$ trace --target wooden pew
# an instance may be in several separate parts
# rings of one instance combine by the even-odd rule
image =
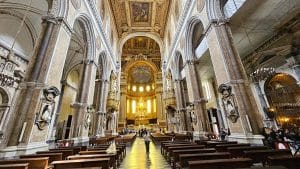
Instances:
[[[212,153],[217,151],[213,148],[209,148],[211,149],[184,149],[176,150],[172,150],[169,157],[168,156],[168,161],[170,161],[172,166],[174,166],[176,162],[180,161],[179,160],[179,155],[186,154],[191,154],[208,153]]]
[[[175,147],[186,146],[197,145],[195,144],[165,144],[161,151],[162,153],[162,155],[166,156],[169,151],[169,147]]]
[[[117,148],[117,153],[116,151],[117,155],[116,153],[117,157],[117,159],[120,160],[122,160],[124,156],[123,157],[122,153],[123,155],[122,150],[121,148]],[[88,151],[105,151],[108,149],[106,148],[92,148],[88,149]]]
[[[51,163],[53,165],[53,169],[80,169],[78,168],[83,169],[81,168],[88,169],[109,169],[109,158],[98,158],[94,159],[85,159],[73,160],[55,161]]]
[[[183,145],[181,146],[177,146],[167,147],[166,152],[166,157],[170,156],[172,153],[172,151],[176,150],[180,150],[193,149],[202,149],[206,147],[202,145]]]
[[[58,161],[63,160],[62,157],[62,153],[51,153],[47,154],[32,154],[24,155],[20,155],[20,159],[29,158],[34,158],[45,157],[49,157],[48,163],[52,163],[54,161]]]
[[[81,151],[80,150],[79,155],[85,155],[98,154],[107,154],[106,150],[100,150],[96,151]]]
[[[283,166],[269,166],[267,167],[257,167],[243,168],[236,168],[239,169],[289,169]]]
[[[252,159],[254,163],[258,163],[262,162],[262,163],[264,166],[266,161],[268,156],[279,155],[292,155],[291,151],[287,149],[276,150],[272,149],[269,149],[265,150],[254,150],[244,151],[244,157],[246,158],[250,158]]]
[[[268,165],[273,166],[281,165],[284,166],[289,169],[299,169],[300,167],[300,155],[295,156],[289,155],[282,155],[278,156],[279,155],[275,156],[271,156],[267,157],[267,161]]]
[[[219,152],[226,152],[228,147],[248,147],[251,145],[248,143],[242,143],[238,144],[220,144],[215,146],[216,150]]]
[[[231,154],[227,152],[214,152],[212,153],[205,153],[189,154],[179,154],[179,166],[180,168],[184,167],[188,167],[188,161],[206,160],[221,159],[229,159],[231,156]]]
[[[238,167],[241,168],[250,167],[252,164],[252,159],[246,158],[237,158],[235,159],[224,159],[208,160],[190,161],[188,161],[188,163],[189,169],[227,169],[233,169]]]
[[[59,148],[49,149],[49,151],[65,150],[72,150],[73,154],[74,155],[78,154],[81,150],[82,152],[81,147],[61,147],[63,148]]]
[[[10,164],[0,165],[0,169],[28,169],[29,164],[27,163],[23,163],[25,164]]]
[[[197,144],[189,142],[165,142],[161,143],[161,154],[163,154],[163,156],[166,152],[167,147],[178,146],[193,145],[197,145]]]
[[[218,145],[233,144],[238,144],[238,142],[236,141],[209,141],[207,142],[206,143],[206,147],[209,148],[215,148],[217,144]]]
[[[236,158],[241,157],[245,156],[244,155],[244,152],[242,151],[255,150],[265,150],[268,148],[265,146],[251,146],[247,147],[229,147],[227,148],[227,152],[231,153],[232,157]]]
[[[67,157],[73,155],[73,150],[54,150],[50,151],[37,151],[36,154],[43,154],[58,153],[62,153],[62,156],[63,160],[67,159]]]
[[[41,157],[39,158],[34,158],[20,159],[4,160],[0,160],[0,165],[13,164],[22,164],[26,163],[30,164],[28,166],[29,169],[47,169],[48,167],[48,159],[50,158],[46,157]]]
[[[110,158],[109,165],[111,167],[116,168],[118,163],[117,158],[115,154],[96,154],[92,155],[79,155],[69,156],[68,159],[71,160],[86,159],[104,158]]]

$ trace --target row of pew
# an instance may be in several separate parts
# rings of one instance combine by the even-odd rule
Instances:
[[[79,168],[84,169],[116,169],[120,164],[126,155],[126,144],[120,143],[115,145],[117,150],[115,153],[109,153],[106,151],[110,145],[105,143],[103,144],[98,144],[91,146],[80,146],[62,147],[46,150],[48,151],[39,151],[34,154],[21,155],[17,158],[13,159],[0,160],[0,169],[75,169]]]
[[[159,144],[164,141],[171,141],[172,139],[172,138],[177,141],[190,141],[194,138],[193,137],[192,135],[173,133],[168,133],[164,134],[158,133],[151,133],[151,139],[152,139],[154,143]]]
[[[161,153],[166,159],[174,169],[190,168],[191,169],[224,169],[245,168],[249,168],[257,165],[261,168],[273,168],[296,169],[300,169],[300,156],[293,156],[290,150],[280,150],[270,149],[264,146],[254,146],[247,143],[238,143],[234,141],[197,141],[193,142],[181,141],[162,141],[161,144]]]

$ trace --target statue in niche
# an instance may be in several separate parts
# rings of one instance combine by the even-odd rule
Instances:
[[[53,108],[55,105],[55,99],[60,93],[58,89],[56,87],[52,86],[43,90],[43,94],[44,96],[42,99],[42,100],[39,113],[38,112],[36,118],[35,122],[37,125],[39,130],[44,130],[51,122],[54,108],[53,110]]]
[[[234,94],[232,92],[232,87],[228,85],[224,84],[221,84],[218,89],[219,93],[221,93],[222,97],[222,101],[224,108],[225,111],[229,120],[233,123],[236,123],[239,116],[238,108],[236,103]]]
[[[88,129],[90,125],[92,116],[91,114],[92,114],[94,110],[92,106],[88,106],[87,109],[87,110],[84,120],[84,125],[85,129]]]

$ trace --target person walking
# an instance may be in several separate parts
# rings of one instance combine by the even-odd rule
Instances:
[[[149,151],[150,139],[149,132],[145,131],[144,140],[147,154],[148,152],[149,154]]]
[[[225,141],[225,136],[226,138],[227,132],[224,130],[226,129],[221,128],[220,136],[221,140],[221,141]]]

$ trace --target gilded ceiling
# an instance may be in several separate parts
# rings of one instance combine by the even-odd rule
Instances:
[[[124,34],[135,32],[152,32],[156,33],[161,37],[163,37],[167,18],[170,4],[170,0],[110,0],[110,4],[112,8],[117,27],[118,33],[120,37]]]
[[[152,62],[156,65],[158,69],[161,67],[161,57],[159,45],[152,39],[147,37],[139,36],[134,38],[127,40],[123,47],[122,52],[122,67],[125,67],[127,63],[139,60],[143,60],[147,61]]]

